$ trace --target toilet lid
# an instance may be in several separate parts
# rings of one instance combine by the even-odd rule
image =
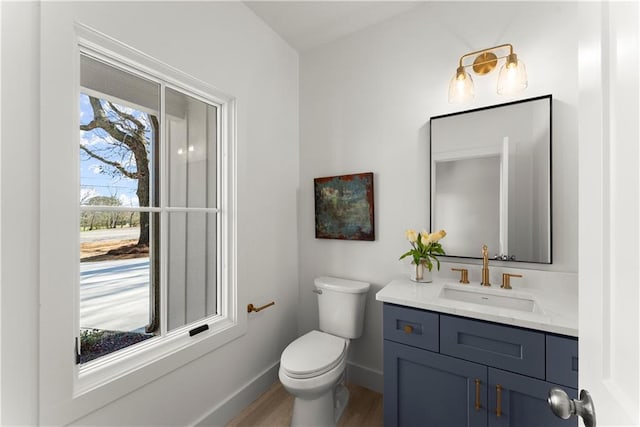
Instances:
[[[329,334],[314,330],[300,337],[287,346],[283,352],[281,358],[281,367],[286,371],[289,376],[296,378],[306,378],[316,376],[328,371],[338,365],[342,360],[344,356],[346,345],[346,340]]]

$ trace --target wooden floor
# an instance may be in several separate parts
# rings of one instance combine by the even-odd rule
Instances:
[[[293,397],[284,388],[280,382],[276,382],[272,387],[246,408],[227,425],[227,427],[240,427],[267,426],[272,427],[289,426],[291,418],[293,405]],[[383,427],[382,394],[357,385],[347,384],[350,394],[349,403],[339,423],[338,427]]]

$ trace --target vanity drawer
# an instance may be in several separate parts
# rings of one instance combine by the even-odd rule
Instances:
[[[463,318],[441,315],[440,320],[441,326],[440,335],[440,352],[446,354],[471,361],[545,380],[545,337],[544,333]]]
[[[561,385],[577,388],[578,382],[578,340],[573,338],[548,335],[546,337],[546,380]]]
[[[432,351],[437,352],[439,348],[439,314],[422,310],[394,305],[385,303],[383,310],[383,327],[384,339],[393,341]]]

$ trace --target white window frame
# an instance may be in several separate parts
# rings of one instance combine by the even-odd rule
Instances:
[[[42,381],[40,409],[40,419],[42,424],[67,424],[108,403],[237,338],[246,332],[247,314],[240,308],[236,269],[236,102],[234,98],[168,65],[80,24],[76,24],[75,31],[75,103],[68,107],[75,116],[69,125],[68,134],[75,136],[70,143],[61,137],[54,144],[70,144],[57,150],[46,135],[51,123],[45,119],[46,105],[53,101],[43,92],[42,143],[43,161],[53,155],[59,164],[42,166],[41,219],[41,352],[40,365]],[[79,335],[79,234],[77,230],[80,212],[79,205],[79,110],[78,101],[80,93],[79,65],[81,53],[158,83],[162,86],[159,118],[161,125],[160,139],[161,161],[160,170],[161,206],[133,210],[160,212],[162,223],[170,212],[217,212],[219,229],[218,249],[218,313],[171,331],[166,331],[167,290],[165,262],[167,258],[167,247],[161,247],[161,335],[81,365],[75,364],[72,351],[73,339]],[[165,141],[164,87],[175,89],[195,98],[218,107],[219,173],[218,209],[168,207],[166,174],[168,158]],[[62,263],[51,260],[48,251],[65,230],[71,231],[73,223],[76,233],[64,237],[67,247],[75,246],[75,252],[64,257],[66,261]],[[58,194],[49,194],[46,183],[53,179],[60,179]],[[209,329],[192,337],[188,330],[207,323]],[[71,293],[63,277],[70,278],[72,273],[76,277]],[[59,345],[46,338],[51,333],[58,335]],[[65,169],[74,169],[75,173],[64,173]],[[68,206],[73,198],[76,206]],[[67,264],[73,258],[73,265]]]

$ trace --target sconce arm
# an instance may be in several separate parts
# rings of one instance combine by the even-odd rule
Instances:
[[[459,63],[459,67],[468,67],[474,65],[480,65],[494,61],[500,59],[506,58],[513,53],[513,46],[508,43],[507,44],[503,44],[492,47],[479,50],[465,54],[460,57]],[[509,53],[510,54],[498,57],[495,59],[491,59],[487,61],[478,62],[466,65],[463,64],[464,59],[473,56],[481,54],[487,52],[504,48],[509,47]]]

